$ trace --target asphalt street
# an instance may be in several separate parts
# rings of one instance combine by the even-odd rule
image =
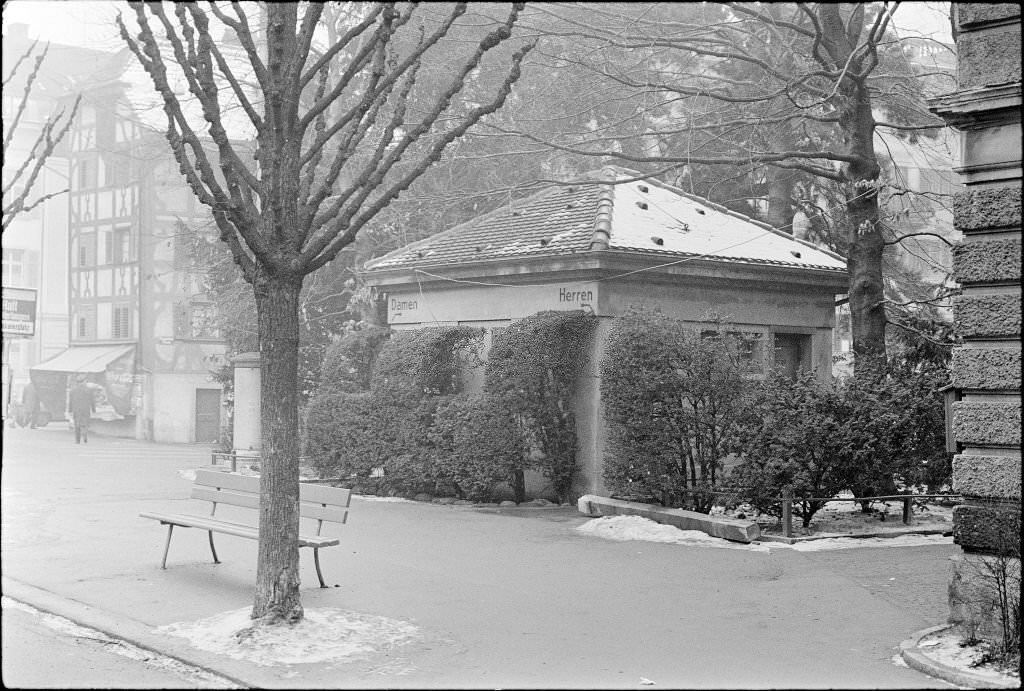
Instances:
[[[336,588],[316,589],[310,554],[302,554],[303,602],[307,608],[336,607],[415,623],[424,637],[394,656],[338,666],[311,664],[259,667],[197,651],[154,630],[168,623],[194,620],[251,605],[255,566],[255,543],[227,538],[217,543],[223,564],[211,565],[203,533],[176,530],[166,571],[159,569],[164,529],[137,516],[143,510],[190,508],[188,471],[209,463],[209,448],[97,437],[77,447],[67,428],[4,430],[2,540],[4,587],[100,629],[253,686],[285,688],[636,688],[650,680],[662,688],[949,688],[946,684],[894,663],[898,643],[914,632],[944,622],[949,545],[808,552],[774,549],[769,553],[638,542],[614,542],[583,535],[573,529],[588,519],[568,509],[501,511],[355,498],[349,524],[339,528],[342,545],[321,554],[326,579]],[[12,638],[12,655],[23,660],[48,646],[48,630],[26,627],[22,639]],[[73,645],[102,669],[104,647],[76,641]],[[86,668],[55,686],[88,687],[92,678]],[[40,669],[14,661],[10,669]]]

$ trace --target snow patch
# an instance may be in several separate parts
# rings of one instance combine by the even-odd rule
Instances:
[[[933,633],[918,641],[918,650],[931,659],[955,669],[968,670],[973,674],[996,681],[1021,683],[1019,675],[1011,675],[1000,669],[990,662],[978,664],[986,650],[983,645],[961,646],[962,636],[954,629],[950,628]]]
[[[935,534],[925,535],[910,534],[884,538],[861,538],[841,537],[802,541],[791,544],[775,542],[744,544],[721,539],[696,530],[682,530],[673,526],[659,523],[643,517],[620,515],[593,519],[580,526],[575,530],[601,538],[620,541],[634,540],[706,547],[741,549],[749,551],[766,552],[776,548],[806,552],[873,547],[904,547],[952,544],[952,537]]]
[[[375,495],[353,495],[353,498],[366,501],[375,502],[400,502],[415,503],[411,500],[400,497],[387,497]]]
[[[769,548],[763,545],[738,543],[711,536],[701,531],[680,529],[674,526],[659,523],[640,516],[617,515],[592,519],[575,529],[583,533],[606,539],[621,541],[636,540],[707,547],[741,549],[749,551],[768,552]]]
[[[875,537],[856,538],[848,537],[825,538],[798,542],[790,545],[783,543],[771,542],[772,547],[786,548],[798,551],[821,551],[873,547],[900,547],[923,546],[945,544],[953,544],[952,536],[933,534],[926,535],[908,534],[885,538]]]
[[[189,481],[195,481],[196,477],[196,469],[180,469],[176,472],[178,472],[179,476]]]
[[[410,642],[419,636],[419,628],[408,623],[379,616],[364,614],[333,608],[306,609],[304,619],[297,624],[259,627],[240,640],[235,634],[251,625],[250,608],[246,607],[191,622],[178,622],[156,628],[156,632],[186,638],[194,648],[265,666],[312,663],[343,662],[356,657]]]

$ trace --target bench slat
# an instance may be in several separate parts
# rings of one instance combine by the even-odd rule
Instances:
[[[196,469],[195,484],[211,487],[218,487],[243,492],[259,494],[260,476],[249,476],[226,472],[201,469]]]
[[[219,490],[208,487],[198,486],[193,486],[191,492],[191,498],[258,510],[260,498],[258,494],[241,493],[229,490]],[[348,509],[332,506],[324,507],[318,504],[300,501],[300,517],[316,519],[342,524],[347,522]]]
[[[305,502],[300,502],[300,516],[306,518],[317,519],[341,524],[345,524],[347,519],[348,510],[309,504]]]
[[[351,500],[351,490],[347,489],[309,483],[300,483],[300,500],[321,504],[326,504],[330,506],[345,507],[349,507]]]
[[[260,489],[260,478],[256,476],[248,476],[218,471],[199,469],[196,473],[195,484],[210,487],[218,487],[243,493],[253,493],[258,496]],[[350,506],[352,490],[308,483],[299,483],[300,501],[304,501],[346,508]]]
[[[247,525],[218,520],[214,518],[193,515],[152,512],[141,512],[140,516],[180,526],[209,530],[255,540],[258,539],[258,529]],[[340,538],[299,534],[299,546],[320,547],[334,546],[340,544]]]
[[[208,487],[197,485],[193,485],[191,492],[191,498],[203,500],[254,509],[259,509],[259,494],[244,493],[230,490],[220,490]]]

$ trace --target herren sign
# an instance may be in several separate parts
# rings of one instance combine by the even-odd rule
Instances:
[[[4,337],[24,337],[29,338],[35,336],[36,302],[37,291],[32,289],[2,287],[2,331]]]

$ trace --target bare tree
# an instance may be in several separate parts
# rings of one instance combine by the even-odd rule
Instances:
[[[525,43],[510,55],[496,48],[508,44],[522,7],[516,3],[498,22],[460,24],[467,4],[437,5],[358,3],[331,45],[313,51],[325,5],[318,3],[210,3],[206,10],[193,3],[177,3],[169,16],[163,4],[131,2],[140,30],[133,36],[119,17],[120,34],[153,81],[167,117],[167,137],[184,177],[199,200],[210,208],[220,234],[255,294],[263,385],[261,397],[262,450],[259,554],[253,617],[263,623],[294,622],[303,616],[298,587],[298,453],[296,372],[299,331],[299,296],[305,277],[333,260],[373,218],[410,185],[473,125],[502,106],[520,75],[520,65],[531,46]],[[487,55],[507,54],[506,71],[485,102],[468,107],[457,99]],[[428,99],[418,81],[422,68],[432,59],[444,62],[448,78]],[[229,54],[226,41],[212,32],[211,19],[217,20],[239,49]],[[247,137],[228,122],[240,113],[252,136]],[[264,26],[255,28],[246,12],[259,9]],[[170,69],[181,79],[187,94],[176,92]],[[251,139],[255,152],[251,162],[240,139]],[[201,118],[189,117],[195,103],[201,108]]]
[[[77,112],[81,96],[76,97],[70,109],[62,108],[48,117],[42,125],[32,145],[22,158],[12,152],[12,144],[25,126],[23,119],[39,79],[39,74],[49,49],[48,44],[37,52],[38,41],[34,41],[16,61],[2,83],[4,92],[22,85],[22,93],[3,135],[2,160],[3,179],[2,184],[2,226],[0,232],[6,231],[14,219],[20,214],[29,212],[47,200],[69,191],[68,189],[37,195],[32,193],[41,171],[68,130]]]
[[[699,166],[736,166],[759,177],[767,200],[788,206],[794,197],[795,173],[836,191],[842,206],[833,215],[849,265],[849,288],[856,375],[871,376],[882,371],[886,361],[885,330],[886,323],[882,252],[893,230],[880,211],[881,169],[874,141],[876,131],[928,131],[943,126],[905,91],[914,87],[899,48],[888,30],[897,3],[786,3],[707,3],[683,6],[644,4],[541,5],[527,23],[561,43],[574,40],[576,48],[556,57],[591,69],[597,83],[614,85],[632,97],[636,107],[608,132],[566,133],[559,137],[538,136],[527,128],[504,130],[566,152],[616,158],[684,178]],[[627,120],[643,120],[645,135],[623,138],[621,124]],[[780,225],[787,217],[769,208],[770,219]],[[884,102],[887,122],[875,119]]]

